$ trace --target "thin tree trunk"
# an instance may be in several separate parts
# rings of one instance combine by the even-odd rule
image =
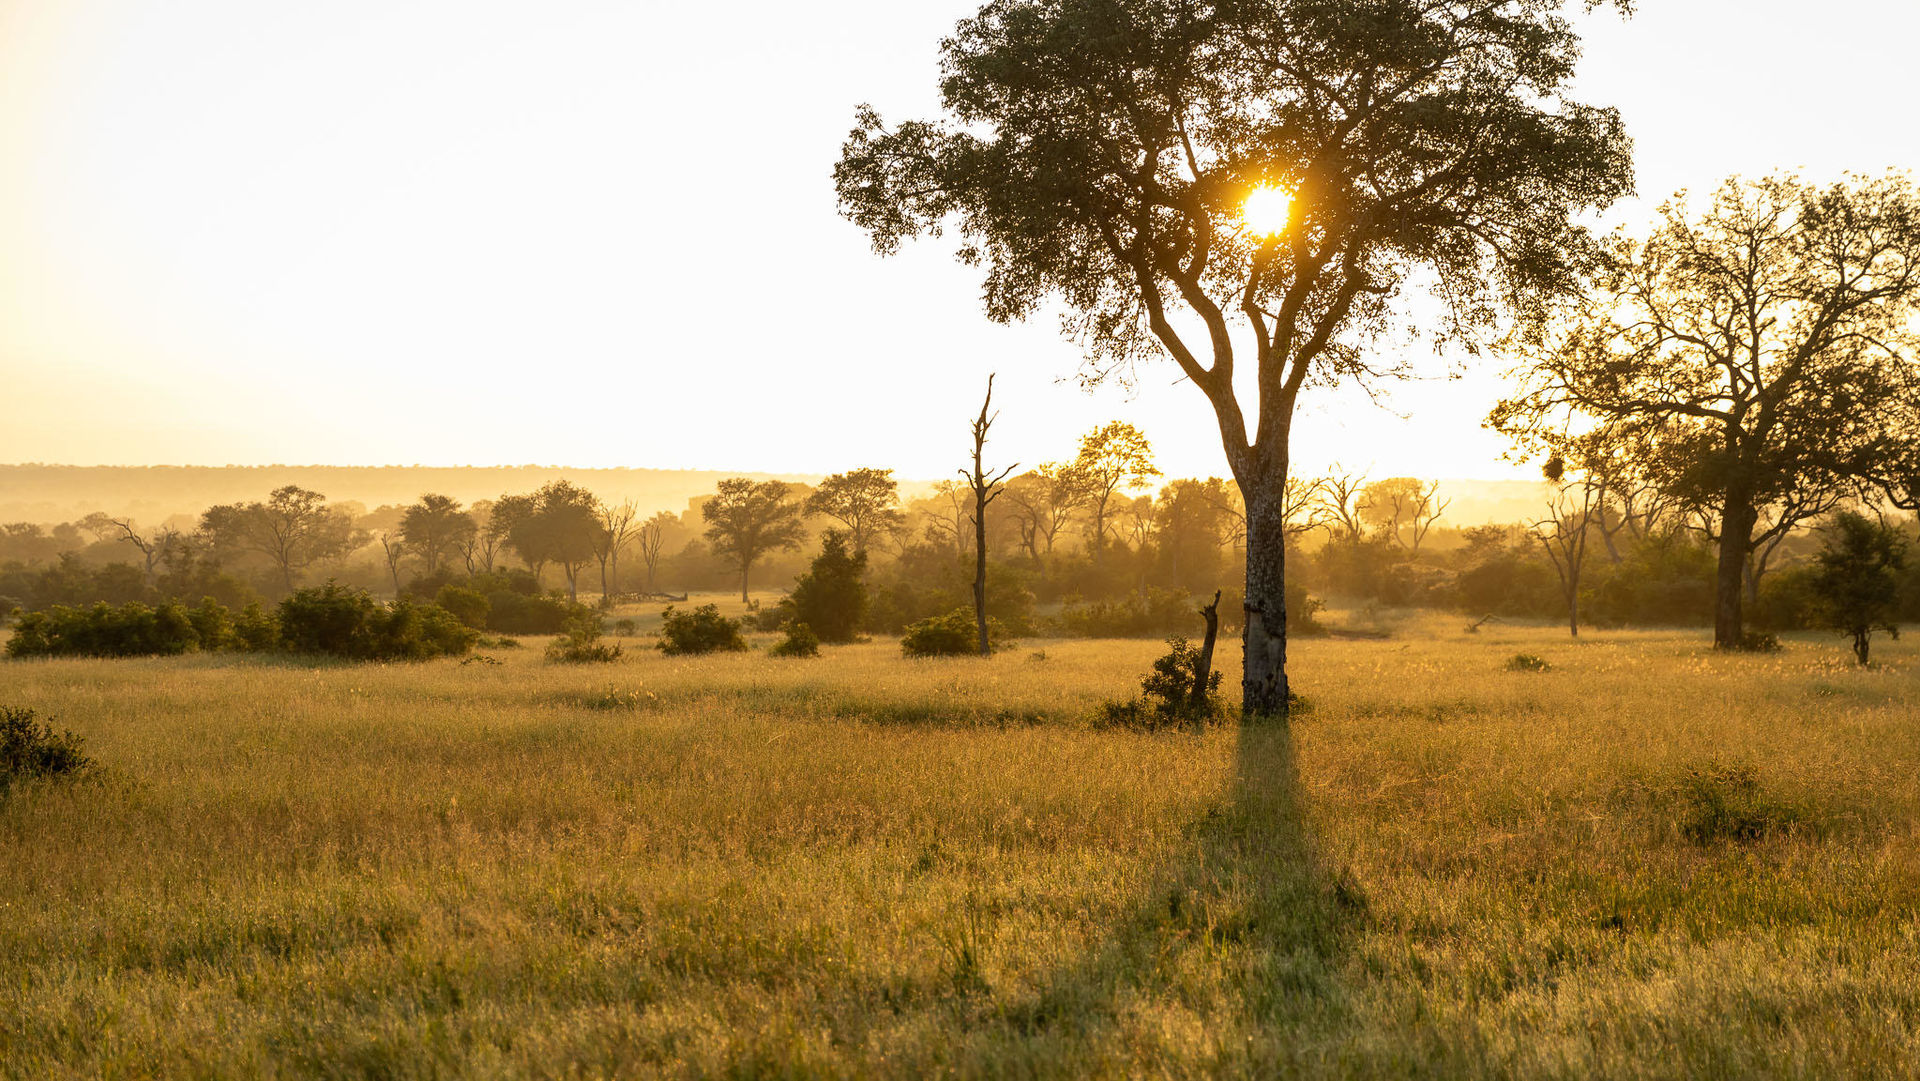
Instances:
[[[1288,716],[1289,688],[1286,670],[1287,629],[1286,624],[1284,510],[1280,496],[1285,481],[1283,466],[1278,477],[1258,477],[1252,491],[1242,490],[1247,504],[1248,546],[1245,583],[1246,620],[1243,635],[1242,711],[1245,721],[1266,718],[1285,722]]]
[[[977,485],[974,489],[975,501],[974,523],[975,527],[975,575],[973,585],[973,592],[979,653],[984,657],[991,655],[986,610],[986,581],[987,567],[986,544],[986,525],[987,489]],[[976,466],[978,462],[978,448],[976,444]]]
[[[1217,589],[1213,602],[1202,607],[1200,611],[1205,621],[1205,635],[1200,653],[1195,665],[1195,680],[1190,699],[1190,706],[1195,717],[1204,717],[1207,713],[1209,681],[1211,677],[1213,656],[1218,630],[1218,610],[1221,594]]]
[[[743,560],[741,571],[741,597],[743,604],[749,602],[749,584],[750,562]]]

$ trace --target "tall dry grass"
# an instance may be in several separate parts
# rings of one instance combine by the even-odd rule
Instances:
[[[19,785],[0,810],[0,1076],[467,1077],[770,1076],[1912,1077],[1920,1060],[1920,657],[1901,642],[1871,671],[1845,665],[1837,640],[1801,640],[1776,656],[1713,655],[1696,634],[1600,633],[1576,645],[1544,628],[1462,634],[1451,620],[1404,623],[1388,641],[1309,641],[1296,646],[1297,683],[1311,706],[1291,727],[1147,735],[1088,727],[1096,703],[1125,695],[1160,647],[1140,642],[1033,642],[988,661],[905,661],[890,641],[832,650],[815,662],[747,655],[673,660],[636,647],[615,666],[546,666],[535,649],[497,652],[497,665],[320,666],[225,658],[0,664],[0,702],[33,707],[84,735],[104,769],[84,783]],[[1549,671],[1508,671],[1521,651],[1545,658]]]

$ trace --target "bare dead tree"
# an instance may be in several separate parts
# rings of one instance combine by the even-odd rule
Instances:
[[[397,534],[385,530],[376,534],[375,538],[382,548],[385,560],[390,572],[396,600],[401,594],[401,588],[398,571],[399,564],[405,553],[405,545]]]
[[[1439,480],[1433,480],[1412,496],[1411,504],[1408,508],[1409,524],[1412,540],[1410,551],[1416,553],[1435,523],[1450,506],[1452,499],[1439,500]]]
[[[1323,523],[1332,536],[1357,544],[1364,535],[1365,522],[1362,516],[1362,494],[1369,482],[1365,472],[1348,473],[1336,464],[1330,473],[1318,483],[1318,503],[1323,516]]]
[[[986,584],[987,564],[986,515],[988,506],[1004,491],[1004,481],[1019,466],[1011,465],[995,473],[989,473],[983,465],[983,449],[990,427],[998,415],[990,412],[993,377],[990,373],[980,414],[971,424],[972,444],[972,470],[961,472],[973,494],[972,522],[974,527],[975,569],[973,592],[979,653],[984,656],[991,654],[986,611]]]
[[[600,565],[603,598],[610,598],[619,588],[618,561],[620,550],[634,539],[637,507],[632,500],[626,500],[617,505],[603,504],[599,509],[594,541],[594,554]]]
[[[141,533],[131,518],[117,519],[100,512],[87,515],[78,525],[102,541],[120,541],[132,544],[142,554],[146,579],[149,586],[157,583],[158,567],[169,559],[170,554],[182,541],[179,531],[164,527],[152,534]]]

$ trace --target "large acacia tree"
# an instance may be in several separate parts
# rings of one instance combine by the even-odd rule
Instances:
[[[749,600],[750,568],[761,556],[776,550],[790,550],[798,547],[806,531],[801,520],[802,504],[788,501],[790,487],[777,479],[757,483],[743,477],[720,480],[715,494],[700,506],[703,520],[708,523],[705,535],[717,556],[731,561],[740,569],[742,602]]]
[[[1696,212],[1679,199],[1666,204],[1645,241],[1616,240],[1595,302],[1574,315],[1527,359],[1520,393],[1495,409],[1493,424],[1545,447],[1628,464],[1669,495],[1701,511],[1718,546],[1714,620],[1716,646],[1735,649],[1743,643],[1743,593],[1754,555],[1789,529],[1832,508],[1842,495],[1879,481],[1888,487],[1913,456],[1915,401],[1920,395],[1913,319],[1920,314],[1920,193],[1901,176],[1818,187],[1790,178],[1727,182]]]
[[[863,107],[835,171],[841,209],[887,254],[911,237],[957,228],[963,259],[983,267],[988,316],[1013,321],[1058,300],[1096,376],[1150,355],[1170,356],[1210,403],[1248,514],[1243,706],[1248,715],[1285,716],[1284,503],[1294,405],[1306,384],[1391,370],[1369,346],[1399,320],[1402,287],[1416,279],[1442,300],[1435,333],[1472,344],[1503,309],[1532,315],[1541,295],[1572,286],[1589,244],[1569,219],[1630,189],[1629,145],[1617,115],[1563,97],[1579,48],[1557,0],[994,0],[943,43],[942,119],[889,125]],[[1289,214],[1259,233],[1242,216],[1249,195],[1264,187],[1289,194]]]

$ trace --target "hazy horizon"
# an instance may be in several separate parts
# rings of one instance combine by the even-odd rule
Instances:
[[[1044,315],[1020,327],[995,327],[979,311],[977,273],[952,262],[950,244],[923,244],[883,262],[835,211],[829,172],[859,101],[897,118],[932,114],[937,40],[978,3],[751,5],[718,36],[700,10],[580,2],[540,9],[429,0],[292,9],[218,0],[84,0],[52,5],[0,0],[0,365],[13,407],[0,459],[82,464],[532,462],[828,473],[887,458],[906,476],[943,476],[957,464],[986,373],[999,372],[993,460],[1029,465],[1067,455],[1077,434],[1117,416],[1145,429],[1170,475],[1225,473],[1209,410],[1168,362],[1143,368],[1137,398],[1113,385],[1087,395],[1074,384],[1079,355]],[[1814,23],[1785,2],[1763,2],[1728,20],[1715,4],[1649,5],[1630,21],[1604,11],[1579,17],[1587,45],[1576,94],[1621,109],[1635,141],[1640,198],[1615,207],[1606,221],[1639,226],[1672,190],[1800,166],[1817,178],[1911,166],[1901,54],[1920,16],[1896,3],[1861,4]],[[1419,361],[1430,380],[1386,387],[1387,410],[1355,391],[1309,393],[1296,431],[1297,466],[1492,479],[1530,476],[1479,423],[1498,392],[1500,363],[1485,359],[1454,381],[1443,356]]]

